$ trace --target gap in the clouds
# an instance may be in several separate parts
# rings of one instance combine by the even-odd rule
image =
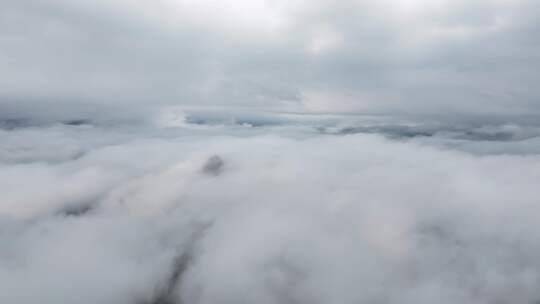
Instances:
[[[344,114],[271,112],[242,109],[212,109],[169,107],[157,107],[150,110],[137,109],[127,110],[117,107],[88,107],[78,110],[70,108],[54,107],[42,113],[11,110],[0,113],[0,132],[4,139],[0,144],[0,163],[66,162],[82,160],[90,150],[136,140],[148,139],[176,141],[181,138],[204,136],[257,136],[265,134],[274,134],[285,137],[302,138],[321,136],[342,136],[358,134],[377,135],[392,140],[418,142],[422,144],[471,152],[475,154],[540,154],[540,120],[533,116],[486,117],[482,116],[443,117],[439,116]]]
[[[171,269],[163,285],[159,286],[150,300],[141,301],[135,304],[182,304],[181,287],[183,277],[195,260],[195,251],[199,241],[201,240],[208,229],[212,228],[212,223],[198,223],[187,240],[178,251],[179,252],[173,260],[171,264]]]
[[[69,216],[78,217],[86,215],[94,209],[94,204],[90,203],[85,203],[87,204],[77,204],[69,205],[63,208],[59,211],[59,214],[63,216]]]

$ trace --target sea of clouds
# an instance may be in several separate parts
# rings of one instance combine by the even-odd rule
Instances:
[[[0,304],[507,304],[540,304],[540,85],[540,0],[525,0],[2,0],[0,7]]]
[[[420,123],[370,118],[237,115],[229,117],[184,113],[173,109],[141,121],[114,123],[84,119],[33,122],[20,119],[3,120],[0,139],[0,303],[92,304],[309,303],[537,303],[540,299],[540,234],[538,192],[540,177],[540,141],[536,126],[520,122],[482,124],[434,122]]]

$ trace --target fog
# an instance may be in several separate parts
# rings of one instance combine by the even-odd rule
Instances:
[[[111,125],[54,123],[40,126],[3,129],[2,133],[0,183],[2,190],[0,205],[0,303],[401,303],[535,303],[540,299],[539,282],[540,227],[537,220],[540,159],[537,153],[514,151],[516,143],[538,149],[537,135],[508,142],[498,138],[482,141],[475,137],[454,139],[445,135],[394,137],[380,131],[342,133],[321,131],[323,125],[328,131],[344,128],[320,117],[301,121],[276,117],[274,121],[289,122],[255,127],[241,123],[215,124],[188,123],[165,126],[163,120],[151,119],[146,123]],[[359,119],[354,122],[359,130],[370,128]],[[477,153],[470,147],[484,143],[484,149]]]
[[[2,0],[0,7],[0,304],[361,304],[467,304],[540,303],[540,200],[540,86],[540,0],[168,0]]]

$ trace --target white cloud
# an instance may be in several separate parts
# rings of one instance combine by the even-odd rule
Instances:
[[[84,303],[147,304],[262,303],[536,303],[540,301],[540,232],[537,216],[540,175],[539,76],[538,4],[532,0],[268,1],[121,0],[84,2],[68,1],[7,0],[0,11],[0,287],[0,303]]]
[[[10,287],[0,295],[0,302],[40,303],[149,303],[160,296],[184,303],[239,302],[280,303],[291,301],[302,303],[354,303],[365,301],[432,303],[436,296],[445,295],[445,302],[471,303],[501,301],[533,302],[540,297],[536,288],[540,275],[537,214],[537,187],[540,176],[539,156],[497,155],[478,156],[458,151],[432,147],[427,143],[390,141],[376,135],[322,136],[298,127],[255,128],[230,126],[198,127],[188,125],[173,128],[58,126],[56,130],[38,129],[45,143],[70,141],[85,153],[79,157],[47,162],[37,143],[34,157],[26,159],[26,164],[3,159],[0,177],[2,188],[0,227],[0,276],[0,285]],[[219,155],[223,163],[220,175],[208,174],[202,169],[211,155]],[[11,131],[25,139],[32,135],[25,129]],[[280,128],[291,136],[270,135]],[[503,127],[502,131],[517,132],[516,127]],[[173,279],[175,266],[179,271],[180,280]],[[486,127],[476,132],[500,132]],[[76,209],[82,203],[89,207]]]
[[[343,38],[340,34],[330,29],[323,29],[316,32],[313,36],[309,43],[307,50],[309,54],[316,55],[322,55],[328,52],[339,49],[342,44],[344,43]]]

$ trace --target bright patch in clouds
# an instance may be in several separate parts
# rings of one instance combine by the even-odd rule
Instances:
[[[310,40],[307,49],[310,54],[315,55],[320,55],[337,50],[345,43],[344,39],[340,33],[334,30],[330,29],[323,29],[316,32]]]

